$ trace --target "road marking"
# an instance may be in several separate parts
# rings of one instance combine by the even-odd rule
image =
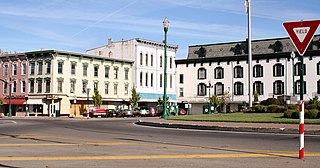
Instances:
[[[103,146],[120,145],[124,145],[133,144],[135,143],[123,142],[108,142],[104,143],[73,143],[75,144],[69,143],[44,143],[30,144],[26,143],[22,144],[0,144],[0,147],[27,147],[32,146],[30,147],[41,146]]]
[[[285,157],[298,157],[298,153],[280,153],[276,155],[270,154],[192,154],[186,155],[188,154],[182,155],[142,155],[112,156],[53,156],[31,157],[0,157],[0,161],[51,161],[56,160],[54,161],[60,160],[58,161],[73,160],[132,160],[153,159],[204,159],[225,158],[248,158],[269,157],[280,157],[278,156]],[[306,153],[305,156],[312,157],[320,157],[320,153]]]

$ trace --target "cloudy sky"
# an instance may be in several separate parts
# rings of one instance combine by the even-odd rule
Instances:
[[[127,40],[134,38],[141,38],[160,42],[164,39],[163,34],[162,22],[166,16],[171,22],[168,34],[168,43],[180,46],[177,55],[177,59],[184,59],[187,55],[188,46],[200,44],[220,43],[245,40],[247,36],[247,16],[244,5],[244,0],[0,0],[0,16],[1,20],[0,33],[1,37],[0,50],[5,51],[20,52],[37,50],[42,49],[53,49],[80,52],[84,52],[88,49],[104,45],[107,43],[107,39],[111,38],[115,41]],[[320,19],[319,0],[252,0],[252,39],[267,39],[288,36],[282,25],[283,22],[288,21]]]

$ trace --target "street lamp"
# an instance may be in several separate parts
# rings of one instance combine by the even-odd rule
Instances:
[[[166,70],[167,62],[167,36],[168,28],[170,23],[168,19],[166,17],[163,22],[164,31],[165,35],[164,44],[165,45],[164,48],[164,90],[163,99],[164,103],[163,108],[163,113],[162,118],[168,118],[166,107],[167,105],[166,101],[167,99],[166,100],[167,96],[166,94],[167,80],[167,74]]]
[[[207,87],[208,89],[209,87],[209,92],[208,96],[209,94],[208,101],[208,112],[210,115],[211,111],[211,106],[210,99],[211,95],[210,92],[212,87],[213,89],[212,83],[211,85],[211,81],[209,81],[209,83]]]
[[[293,96],[295,96],[295,84],[294,80],[295,82],[294,78],[295,74],[294,73],[294,64],[295,54],[293,50],[290,55],[292,60],[292,72],[293,84],[292,82],[293,86],[292,89],[293,87]]]
[[[0,80],[9,85],[9,117],[13,116],[12,115],[11,99],[12,89],[11,91],[12,87],[12,77],[9,77],[9,81],[8,81],[1,79]]]
[[[87,107],[87,118],[91,117],[89,115],[89,96],[90,88],[87,88],[87,104],[88,102]]]

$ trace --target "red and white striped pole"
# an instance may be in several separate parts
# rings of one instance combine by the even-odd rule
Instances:
[[[302,100],[300,101],[299,112],[300,110],[299,115],[300,122],[299,126],[300,138],[300,146],[299,155],[299,159],[303,159],[304,157],[304,100]]]

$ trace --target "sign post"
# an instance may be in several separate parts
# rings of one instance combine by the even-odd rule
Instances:
[[[299,127],[300,139],[300,143],[299,158],[302,159],[304,158],[304,104],[303,95],[305,90],[304,89],[304,82],[303,78],[304,72],[304,54],[311,41],[312,40],[317,29],[320,23],[320,20],[310,20],[308,21],[284,22],[283,25],[289,36],[300,56],[300,64],[299,68],[300,76],[300,110],[299,114],[300,122]]]

